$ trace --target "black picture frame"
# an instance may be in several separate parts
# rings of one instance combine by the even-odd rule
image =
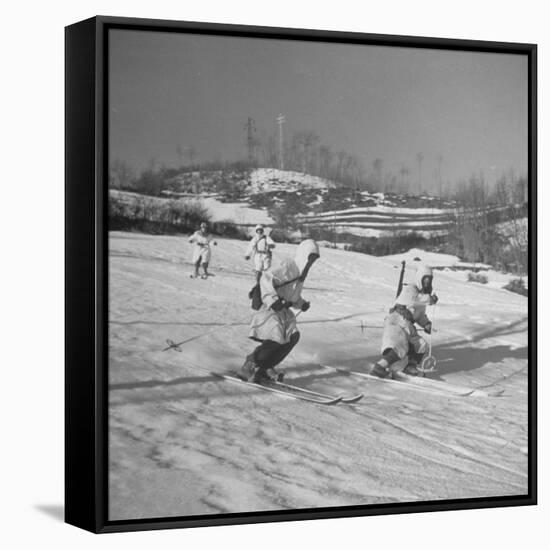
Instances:
[[[66,440],[65,463],[65,518],[67,523],[96,533],[286,521],[512,506],[533,505],[537,503],[537,340],[536,222],[537,186],[537,45],[527,44],[296,29],[289,29],[98,16],[67,27],[65,31],[66,57],[66,149],[65,153],[66,209],[66,235],[65,428]],[[518,496],[308,509],[114,521],[108,520],[107,373],[107,322],[108,306],[107,283],[107,249],[108,113],[108,32],[112,28],[254,38],[270,38],[337,43],[520,54],[528,57],[528,204],[529,210],[528,233],[529,259],[528,410],[528,493]]]

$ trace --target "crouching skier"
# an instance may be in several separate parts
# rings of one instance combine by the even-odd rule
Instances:
[[[249,337],[261,343],[246,359],[240,371],[240,377],[248,381],[259,382],[263,380],[282,380],[281,376],[274,371],[274,367],[280,363],[288,355],[298,342],[300,335],[297,329],[296,318],[292,308],[306,312],[311,305],[301,297],[304,282],[312,265],[319,257],[319,246],[309,238],[298,245],[294,261],[288,257],[270,271],[264,271],[261,276],[260,283],[262,305],[252,319]]]
[[[404,285],[388,315],[385,319],[381,350],[382,356],[375,364],[370,373],[383,378],[391,376],[392,372],[392,365],[398,361],[407,358],[408,361],[403,370],[406,374],[418,375],[418,366],[428,349],[427,343],[418,333],[415,327],[415,323],[421,326],[427,334],[431,334],[432,324],[426,314],[426,306],[437,304],[438,298],[432,289],[433,273],[431,268],[422,264],[418,266],[413,284]]]
[[[210,275],[208,272],[208,266],[210,261],[211,255],[210,243],[217,245],[217,241],[213,240],[213,236],[208,232],[208,226],[206,222],[202,222],[200,225],[200,229],[193,234],[188,240],[191,243],[195,243],[195,247],[193,254],[192,262],[194,266],[194,273],[190,276],[196,279],[199,275],[199,268],[202,264],[203,270],[202,278],[205,279]]]
[[[271,237],[265,234],[265,230],[263,225],[260,224],[255,226],[255,233],[250,242],[245,255],[245,259],[249,260],[251,256],[253,257],[254,267],[257,282],[259,282],[262,273],[271,267],[272,257],[272,251],[275,247],[275,244]]]

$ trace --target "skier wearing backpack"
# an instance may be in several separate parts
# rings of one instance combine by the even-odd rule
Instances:
[[[426,334],[431,334],[432,324],[426,314],[426,306],[437,304],[438,298],[432,289],[433,277],[432,269],[428,265],[420,264],[417,268],[413,284],[404,285],[388,315],[385,319],[381,350],[382,356],[375,364],[370,373],[382,378],[392,376],[392,365],[398,361],[407,358],[407,363],[402,371],[411,375],[418,375],[418,366],[428,349],[427,342],[418,334],[415,324],[421,326]]]
[[[263,225],[258,224],[255,228],[255,233],[250,242],[245,255],[245,259],[248,260],[253,256],[254,267],[256,275],[256,280],[258,284],[262,273],[271,267],[272,257],[272,251],[275,247],[275,244],[270,236],[266,235]]]
[[[263,272],[260,281],[261,299],[262,305],[252,319],[249,337],[261,343],[246,359],[238,375],[246,381],[259,382],[263,380],[281,378],[273,369],[278,364],[288,355],[298,342],[300,335],[296,323],[296,316],[292,310],[308,311],[310,303],[301,297],[304,282],[312,265],[319,257],[319,248],[315,241],[308,239],[299,244],[294,259],[286,258],[277,266],[268,271]]]
[[[213,240],[213,236],[208,232],[208,226],[206,222],[202,222],[200,225],[200,229],[193,234],[188,240],[191,243],[195,243],[192,260],[194,267],[194,273],[190,276],[196,279],[199,275],[199,268],[202,264],[204,274],[203,272],[202,278],[205,279],[209,276],[208,267],[210,261],[211,255],[210,243],[217,246],[217,242]]]

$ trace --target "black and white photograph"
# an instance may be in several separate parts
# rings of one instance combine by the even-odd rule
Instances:
[[[529,197],[529,56],[509,51],[383,45],[124,28],[108,30],[108,321],[108,520],[115,521],[453,501],[527,496],[529,492],[529,319]]]
[[[31,0],[4,7],[2,113],[3,144],[1,349],[2,379],[2,548],[75,550],[176,548],[211,550],[344,550],[352,545],[369,550],[511,550],[544,548],[548,530],[550,476],[544,474],[550,449],[546,336],[549,332],[550,217],[548,176],[550,40],[544,3],[465,0],[444,4],[435,0],[319,3],[312,0],[175,2],[171,0],[122,0],[45,3]]]

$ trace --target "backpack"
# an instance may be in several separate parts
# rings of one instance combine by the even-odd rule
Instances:
[[[248,296],[251,300],[251,306],[253,310],[259,310],[262,304],[261,291],[259,282],[249,291]]]

